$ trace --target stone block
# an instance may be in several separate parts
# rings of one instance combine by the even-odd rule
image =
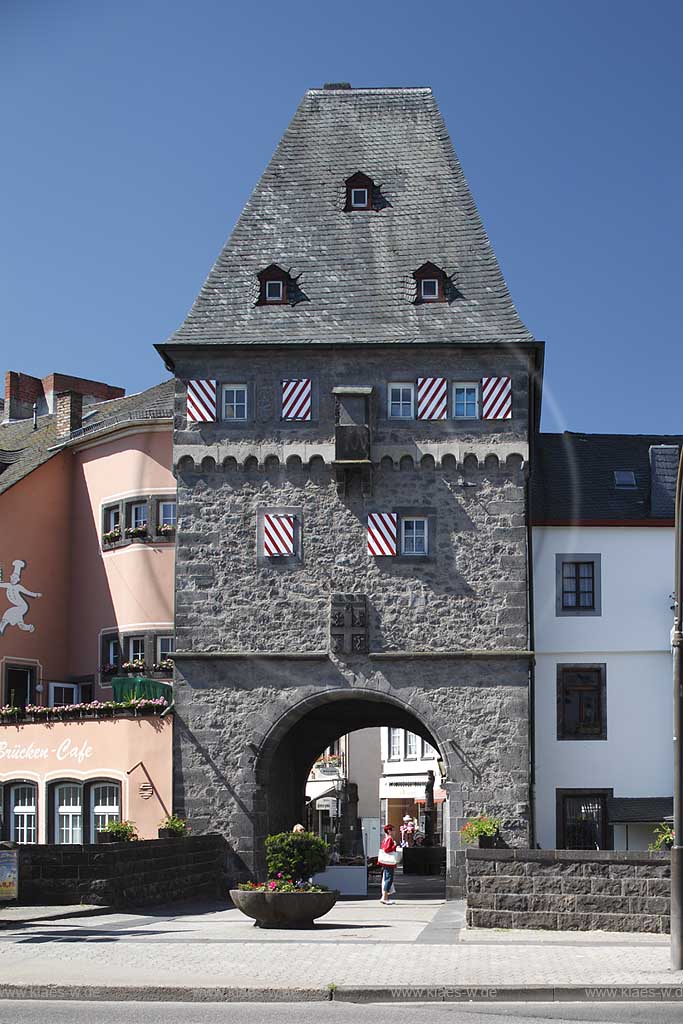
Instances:
[[[518,928],[552,930],[557,930],[558,915],[554,913],[522,912],[517,912],[512,915],[513,919],[512,928]]]
[[[635,878],[635,865],[617,863],[615,864],[610,864],[609,877],[613,879]]]
[[[575,911],[576,903],[576,897],[572,895],[564,895],[547,894],[545,895],[532,895],[529,899],[529,909],[534,912],[556,912],[559,914],[568,914]]]
[[[496,874],[508,876],[521,876],[525,875],[525,866],[524,862],[513,861],[509,861],[504,861],[496,862]]]
[[[561,892],[565,894],[590,894],[592,879],[580,877],[568,876],[561,878]]]
[[[467,895],[467,907],[471,909],[495,909],[495,904],[496,896],[493,894],[473,893]]]
[[[576,910],[578,913],[627,914],[629,911],[629,898],[620,896],[613,896],[590,894],[578,894],[576,897]]]
[[[524,911],[529,909],[529,902],[532,897],[520,894],[514,894],[500,893],[495,895],[495,909],[507,911]]]
[[[559,875],[555,876],[536,875],[527,879],[527,884],[531,883],[533,893],[538,894],[558,894],[564,891],[562,887],[563,883],[562,879]]]
[[[636,877],[651,879],[669,879],[671,875],[670,863],[653,862],[643,865],[637,865],[636,870]]]
[[[631,914],[660,915],[664,915],[669,914],[670,900],[662,896],[654,896],[650,897],[631,897],[629,901],[629,909]]]
[[[513,927],[513,912],[508,912],[473,909],[467,911],[467,922],[470,927],[487,928],[495,928],[508,929]]]
[[[610,878],[609,879],[598,877],[591,877],[591,892],[603,895],[620,896],[622,893],[622,881]]]
[[[610,874],[610,865],[607,863],[594,862],[584,862],[582,865],[582,874],[587,877],[596,877],[609,878]]]
[[[481,891],[485,892],[504,893],[510,893],[514,894],[528,892],[528,880],[523,877],[517,876],[497,876],[492,878],[483,878],[481,881]]]
[[[669,878],[650,878],[644,883],[647,888],[647,895],[652,896],[661,896],[669,898],[671,890],[671,882]]]
[[[622,894],[625,896],[643,896],[647,895],[647,890],[648,882],[644,879],[633,879],[629,878],[622,881]]]

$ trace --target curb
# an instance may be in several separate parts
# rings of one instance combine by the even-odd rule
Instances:
[[[98,1002],[113,1001],[200,1003],[280,1003],[338,1002],[357,1003],[415,1003],[438,1002],[444,1003],[589,1002],[683,1002],[683,985],[543,986],[328,986],[324,988],[280,988],[218,987],[120,986],[49,984],[6,984],[0,984],[0,1000],[37,1000]]]

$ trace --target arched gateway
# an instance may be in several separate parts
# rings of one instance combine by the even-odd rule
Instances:
[[[516,313],[430,89],[364,90],[336,87],[308,92],[185,322],[160,350],[176,377],[174,456],[177,478],[175,800],[197,830],[221,830],[229,840],[241,871],[252,873],[262,866],[264,836],[300,819],[305,778],[314,759],[332,739],[355,728],[376,724],[405,726],[438,747],[446,767],[448,871],[452,893],[459,885],[458,830],[467,816],[485,812],[502,817],[508,843],[528,843],[528,701],[529,667],[526,473],[530,434],[538,425],[541,349]],[[359,170],[374,184],[363,205],[347,204],[346,183]]]

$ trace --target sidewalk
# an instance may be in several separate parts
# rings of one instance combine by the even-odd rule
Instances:
[[[683,999],[683,974],[670,971],[668,936],[629,934],[464,930],[462,904],[432,899],[407,899],[385,908],[374,900],[343,900],[310,931],[260,930],[234,908],[219,904],[150,908],[137,913],[110,913],[93,917],[59,918],[6,927],[0,934],[0,997],[206,1001],[290,1001],[335,999],[389,1001],[525,999]]]

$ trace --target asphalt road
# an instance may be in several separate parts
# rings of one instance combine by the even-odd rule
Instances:
[[[0,1024],[43,1024],[47,1020],[52,1024],[198,1024],[335,1024],[370,1024],[402,1017],[418,1024],[536,1024],[543,1021],[566,1022],[604,1022],[608,1024],[676,1024],[683,1021],[683,1003],[582,1003],[458,1005],[450,1004],[373,1004],[369,1005],[324,1003],[219,1004],[106,1002],[26,1001],[0,1000]]]

